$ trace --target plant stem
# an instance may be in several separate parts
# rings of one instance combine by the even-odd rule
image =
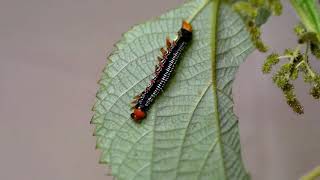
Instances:
[[[320,166],[317,167],[310,172],[306,175],[301,178],[301,180],[316,180],[317,177],[320,177]]]
[[[214,102],[214,120],[217,131],[216,133],[217,141],[219,152],[222,158],[223,156],[223,144],[221,138],[220,114],[218,109],[219,105],[218,99],[217,78],[217,53],[218,33],[219,16],[220,4],[220,0],[213,0],[212,5],[212,23],[211,36],[212,34],[211,43],[212,52],[211,54],[212,78]],[[224,167],[222,173],[224,178],[222,179],[227,180],[226,170],[225,165],[224,159],[223,159],[219,162],[221,162],[221,167]]]
[[[307,30],[311,32],[320,33],[320,14],[318,8],[317,8],[315,0],[306,0],[302,1],[294,0],[290,0],[291,5],[292,5],[300,18],[301,22],[303,23]]]
[[[305,56],[304,60],[303,60],[307,68],[307,69],[313,79],[315,76],[315,74],[311,68],[309,64],[308,58],[309,48],[309,44],[306,44],[306,47]]]

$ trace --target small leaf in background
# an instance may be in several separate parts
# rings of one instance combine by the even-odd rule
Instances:
[[[97,94],[97,101],[93,109],[94,115],[91,122],[95,125],[95,135],[97,139],[97,148],[102,150],[100,162],[109,164],[112,170],[112,175],[119,180],[177,180],[196,180],[200,179],[217,180],[242,180],[249,179],[241,158],[239,137],[238,122],[233,110],[232,94],[231,89],[235,74],[239,66],[251,52],[254,48],[244,23],[240,16],[232,10],[231,5],[219,1],[199,0],[193,0],[157,18],[135,27],[126,33],[107,60],[107,64],[99,83],[100,87]],[[156,58],[160,53],[160,48],[165,46],[166,35],[175,38],[175,34],[180,28],[183,19],[190,20],[193,27],[193,39],[191,45],[187,48],[176,69],[174,76],[148,112],[147,118],[140,124],[134,123],[130,117],[130,103],[133,97],[146,87],[153,76],[154,67],[157,63]]]
[[[264,43],[261,38],[261,31],[260,26],[266,22],[271,13],[278,16],[281,15],[282,11],[282,5],[279,0],[249,0],[247,1],[236,1],[233,5],[233,9],[241,15],[241,16],[244,20],[247,26],[247,30],[249,31],[251,38],[252,41],[255,47],[261,52],[267,52],[268,48]]]
[[[282,90],[287,103],[292,109],[295,113],[301,114],[305,113],[303,107],[297,98],[295,94],[295,89],[293,83],[293,81],[297,79],[300,74],[302,75],[305,82],[310,84],[310,88],[309,93],[314,99],[320,99],[320,74],[313,69],[310,63],[310,55],[312,55],[318,59],[320,58],[320,13],[318,5],[316,0],[290,0],[290,2],[299,17],[301,22],[294,28],[294,32],[295,32],[298,38],[297,39],[298,44],[294,50],[287,49],[282,56],[277,55],[277,57],[273,57],[274,53],[268,56],[262,68],[263,73],[270,73],[272,67],[276,65],[280,60],[288,60],[273,76],[273,80],[276,85]]]

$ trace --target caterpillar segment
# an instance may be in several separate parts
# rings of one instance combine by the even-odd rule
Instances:
[[[158,63],[155,67],[154,77],[151,79],[149,84],[144,91],[134,98],[133,105],[134,103],[133,111],[131,114],[131,118],[137,123],[141,123],[143,119],[147,116],[147,112],[150,108],[154,101],[157,97],[163,90],[170,79],[175,69],[176,64],[184,50],[190,42],[192,38],[192,28],[191,24],[183,20],[181,29],[177,32],[178,36],[176,40],[172,41],[167,37],[166,40],[166,48],[161,48],[160,50],[162,57],[157,57]]]

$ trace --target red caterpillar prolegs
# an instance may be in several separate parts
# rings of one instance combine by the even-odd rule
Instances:
[[[139,123],[146,117],[146,113],[149,109],[154,100],[163,89],[167,83],[171,76],[177,62],[182,52],[185,48],[192,38],[192,27],[190,23],[183,21],[182,26],[178,34],[178,38],[172,42],[167,38],[166,40],[167,50],[161,47],[162,57],[158,57],[159,64],[160,65],[156,66],[155,75],[150,83],[142,93],[135,97],[133,103],[134,107],[133,113],[130,115],[135,122]]]

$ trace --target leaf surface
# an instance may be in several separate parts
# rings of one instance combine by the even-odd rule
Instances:
[[[97,139],[97,148],[102,149],[101,162],[110,164],[112,170],[112,175],[121,180],[236,180],[249,179],[241,159],[238,126],[238,122],[233,110],[233,103],[231,93],[232,83],[238,67],[253,49],[252,43],[241,18],[234,12],[228,4],[220,3],[218,8],[214,1],[200,0],[191,0],[178,8],[148,22],[136,26],[126,33],[108,59],[106,67],[99,82],[100,86],[97,95],[97,101],[93,109],[94,115],[91,122],[95,125],[95,135]],[[156,100],[142,124],[136,124],[130,118],[130,103],[133,97],[143,91],[153,76],[156,58],[160,53],[159,49],[165,46],[165,36],[175,37],[175,33],[179,30],[183,19],[190,19],[193,27],[193,40],[181,58],[174,75],[165,89]]]

